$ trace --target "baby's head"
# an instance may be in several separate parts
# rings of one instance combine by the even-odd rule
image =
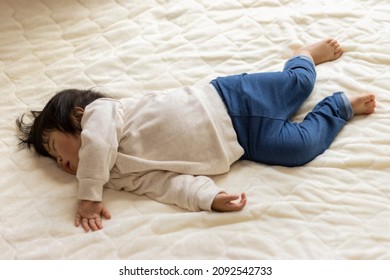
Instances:
[[[67,89],[59,92],[51,98],[42,111],[31,111],[34,119],[32,123],[25,123],[23,119],[24,115],[17,120],[18,127],[21,132],[19,146],[27,146],[30,150],[32,146],[38,155],[53,157],[47,149],[48,141],[48,136],[51,132],[55,131],[76,136],[78,137],[81,131],[81,127],[80,123],[83,111],[88,104],[99,98],[107,97],[103,94],[92,90]]]

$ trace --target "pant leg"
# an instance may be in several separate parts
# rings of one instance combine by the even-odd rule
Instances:
[[[338,92],[333,95],[326,98],[317,105],[306,117],[301,123],[293,123],[290,121],[277,120],[265,118],[249,117],[245,121],[242,117],[240,121],[251,130],[248,136],[248,153],[245,154],[245,158],[251,160],[272,165],[295,166],[299,166],[307,163],[325,151],[345,124],[353,115],[351,106],[348,100],[342,92]]]
[[[232,122],[237,134],[238,141],[245,151],[243,159],[250,159],[264,162],[265,157],[261,157],[257,158],[256,154],[262,154],[262,152],[257,153],[255,152],[264,150],[258,147],[258,143],[262,143],[264,138],[269,132],[275,130],[268,125],[268,121],[274,120],[277,123],[284,124],[301,105],[311,93],[315,83],[316,75],[315,66],[309,58],[304,56],[297,56],[287,61],[282,72],[274,72],[250,74],[243,74],[217,78],[211,82],[223,100],[232,119]],[[264,124],[267,119],[267,125]],[[275,129],[280,130],[277,126]]]
[[[243,74],[217,78],[211,82],[218,92],[225,103],[230,115],[239,116],[258,116],[285,120],[290,118],[298,109],[311,93],[315,84],[316,76],[315,66],[309,58],[304,56],[296,56],[287,61],[282,72],[269,72],[250,74]]]
[[[309,95],[313,89],[316,75],[314,64],[306,57],[297,56],[287,62],[283,71],[273,73],[245,74],[216,79],[211,82],[219,93],[228,110],[240,144],[244,148],[245,154],[242,158],[268,164],[288,166],[298,166],[309,162],[328,148],[338,133],[352,115],[352,109],[347,98],[340,92],[324,99],[306,117],[302,123],[292,123],[289,119]]]

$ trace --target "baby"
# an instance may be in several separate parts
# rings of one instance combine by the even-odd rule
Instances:
[[[338,59],[344,51],[335,39],[326,39],[317,43],[297,50],[281,72],[243,74],[217,78],[207,85],[196,87],[185,87],[169,93],[147,93],[139,101],[129,98],[113,100],[96,91],[71,89],[58,92],[40,112],[33,111],[34,121],[30,124],[24,123],[23,118],[16,120],[21,131],[20,143],[34,148],[37,154],[54,158],[62,169],[77,176],[79,182],[78,195],[79,203],[75,218],[75,226],[82,226],[85,231],[102,229],[102,217],[109,219],[111,215],[102,202],[103,187],[143,194],[162,203],[173,204],[192,211],[206,210],[223,211],[238,211],[243,209],[247,201],[246,194],[229,194],[217,186],[208,176],[226,173],[235,161],[242,159],[273,165],[294,166],[304,165],[326,150],[342,128],[354,115],[369,114],[375,111],[375,98],[373,94],[364,94],[348,99],[343,92],[337,92],[321,101],[300,123],[294,123],[289,120],[311,93],[315,83],[316,76],[315,65]]]

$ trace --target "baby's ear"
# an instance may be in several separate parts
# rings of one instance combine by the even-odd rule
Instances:
[[[81,120],[82,118],[84,113],[84,109],[80,107],[75,107],[75,109],[73,111],[73,117],[75,121],[76,121],[79,126],[81,122]]]

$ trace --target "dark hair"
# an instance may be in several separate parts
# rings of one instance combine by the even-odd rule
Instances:
[[[33,146],[38,155],[51,157],[44,145],[46,142],[45,135],[50,132],[56,130],[65,133],[69,133],[77,136],[81,131],[80,122],[76,121],[75,114],[75,108],[79,107],[83,109],[89,104],[95,100],[100,98],[107,97],[103,94],[92,90],[67,89],[59,92],[52,97],[43,109],[42,111],[30,111],[34,119],[32,123],[26,123],[23,121],[25,114],[16,120],[19,129],[21,133],[19,137],[19,146],[27,146],[30,150]]]

